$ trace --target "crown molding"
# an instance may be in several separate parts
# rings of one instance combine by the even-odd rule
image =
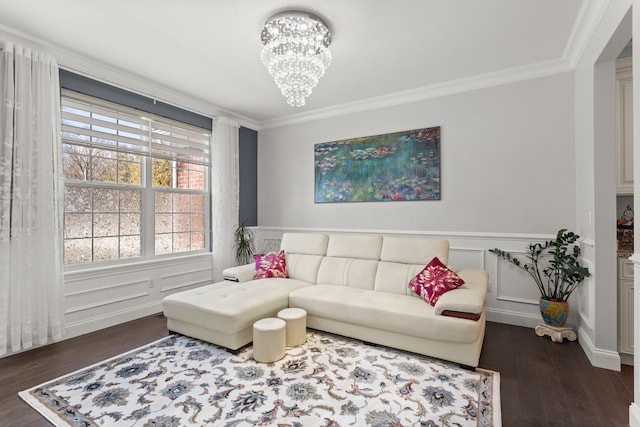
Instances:
[[[262,121],[258,121],[235,113],[210,103],[170,89],[163,85],[111,66],[94,59],[86,57],[0,25],[0,35],[30,47],[35,47],[55,57],[62,68],[69,70],[130,91],[184,108],[191,111],[213,117],[224,116],[237,122],[241,125],[258,131],[273,128],[292,125],[411,103],[543,77],[575,70],[597,28],[612,0],[585,0],[581,5],[566,46],[561,58],[441,83],[310,111]]]
[[[291,125],[349,114],[388,107],[481,89],[547,76],[560,73],[574,71],[595,32],[598,24],[612,0],[585,0],[581,5],[562,57],[557,59],[499,71],[387,95],[343,104],[336,106],[259,122],[259,130]]]
[[[612,0],[585,0],[582,4],[568,40],[563,56],[571,65],[574,68],[576,68],[597,28],[598,25],[611,1]]]
[[[345,115],[422,101],[430,99],[512,83],[573,71],[574,69],[566,59],[557,59],[498,71],[423,87],[372,98],[365,99],[336,106],[259,122],[259,130],[274,128]]]
[[[54,57],[61,68],[128,91],[143,96],[167,103],[196,113],[214,118],[219,116],[223,116],[232,120],[243,126],[255,129],[258,125],[256,121],[240,115],[205,101],[168,88],[166,86],[91,58],[76,53],[31,36],[25,34],[0,24],[0,37],[29,48],[39,50]]]

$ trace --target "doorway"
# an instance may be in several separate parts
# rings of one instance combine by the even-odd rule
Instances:
[[[616,192],[616,215],[617,267],[618,323],[618,348],[622,364],[633,365],[634,324],[633,320],[634,312],[634,268],[633,263],[629,258],[634,252],[634,186],[633,133],[632,42],[630,41],[616,60]]]

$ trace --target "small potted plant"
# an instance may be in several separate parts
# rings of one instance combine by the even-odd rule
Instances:
[[[521,263],[519,259],[500,249],[490,249],[489,251],[523,270],[531,276],[540,291],[540,309],[543,320],[549,326],[560,327],[564,326],[569,313],[568,299],[572,293],[585,278],[590,276],[590,271],[579,263],[580,247],[576,243],[580,236],[565,229],[559,229],[555,239],[540,243],[530,243],[526,256],[529,262]]]
[[[253,234],[250,229],[246,225],[244,220],[234,229],[234,245],[236,261],[240,264],[248,264],[252,261],[253,249]]]

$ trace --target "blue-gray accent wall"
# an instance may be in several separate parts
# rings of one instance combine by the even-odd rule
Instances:
[[[208,117],[144,96],[80,75],[76,74],[64,69],[60,69],[59,74],[61,87],[108,101],[140,110],[196,126],[206,129],[212,129],[212,119]]]
[[[257,138],[258,134],[257,131],[240,126],[239,133],[239,224],[243,222],[248,226],[257,226]]]

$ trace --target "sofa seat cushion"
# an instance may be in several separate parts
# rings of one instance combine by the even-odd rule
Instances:
[[[164,312],[166,317],[201,326],[230,334],[236,333],[251,326],[256,319],[273,316],[279,310],[288,307],[288,296],[291,291],[308,286],[310,283],[298,280],[278,278],[266,278],[240,283],[226,281],[200,287],[166,296],[163,302]]]
[[[306,309],[308,316],[315,316],[358,325],[431,340],[460,343],[471,343],[477,341],[482,331],[482,322],[445,316],[436,315],[433,307],[427,304],[419,297],[330,285],[316,285],[295,290],[289,296],[289,306]]]

